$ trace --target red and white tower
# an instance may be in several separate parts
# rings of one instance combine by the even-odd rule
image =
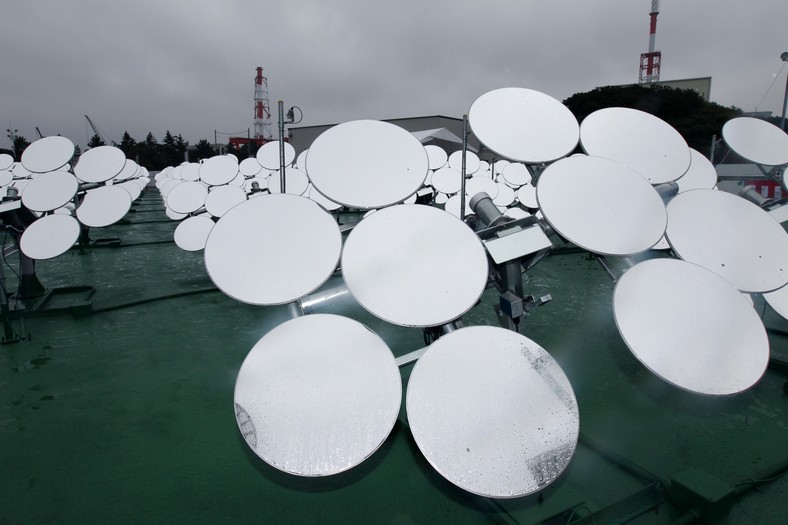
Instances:
[[[639,83],[650,83],[659,81],[661,58],[661,51],[655,51],[655,45],[657,18],[659,11],[659,0],[652,0],[650,16],[649,51],[641,54],[640,61],[640,66]]]
[[[267,78],[263,76],[263,67],[257,67],[256,70],[254,98],[254,139],[259,140],[272,140],[270,107],[269,100]]]

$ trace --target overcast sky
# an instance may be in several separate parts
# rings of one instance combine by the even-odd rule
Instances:
[[[640,52],[647,51],[651,0],[406,0],[156,1],[28,0],[2,3],[0,16],[0,147],[10,148],[5,128],[15,128],[31,142],[37,125],[45,135],[64,134],[83,148],[92,134],[83,115],[89,115],[109,139],[119,141],[125,129],[138,141],[151,131],[160,142],[168,129],[193,144],[203,138],[213,141],[214,131],[237,132],[252,128],[255,67],[262,66],[267,79],[275,135],[278,99],[303,109],[303,125],[338,123],[356,119],[383,119],[438,114],[460,118],[479,95],[498,87],[517,86],[540,90],[560,100],[598,86],[637,83]],[[719,104],[780,114],[788,69],[779,57],[788,47],[788,0],[662,0],[656,39],[662,58],[661,80],[712,76],[711,99]]]

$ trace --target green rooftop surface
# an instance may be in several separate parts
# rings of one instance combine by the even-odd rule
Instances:
[[[357,468],[328,478],[299,478],[267,466],[246,445],[233,416],[234,380],[244,357],[261,336],[288,318],[286,307],[259,307],[238,303],[215,289],[206,273],[201,252],[182,252],[171,240],[176,223],[167,219],[157,191],[146,192],[120,224],[90,231],[93,238],[121,239],[83,252],[77,249],[36,265],[39,279],[47,289],[85,285],[93,287],[89,311],[69,309],[70,296],[54,294],[45,315],[26,314],[12,324],[21,341],[0,346],[0,524],[177,523],[374,523],[396,524],[461,523],[552,524],[579,523],[692,523],[691,514],[670,494],[671,479],[690,469],[738,491],[730,513],[715,524],[785,524],[788,477],[758,484],[764,477],[777,477],[788,464],[788,378],[777,362],[750,391],[724,398],[700,396],[674,388],[650,373],[632,356],[616,330],[611,303],[614,284],[597,262],[581,251],[559,249],[523,275],[525,291],[534,295],[551,294],[554,300],[533,311],[520,330],[543,347],[559,362],[575,390],[580,412],[580,444],[567,470],[541,493],[518,499],[496,500],[470,495],[446,481],[425,460],[411,437],[403,404],[394,430],[379,450]],[[357,310],[347,313],[376,331],[398,357],[424,346],[422,330],[394,327]],[[787,325],[756,297],[755,305],[767,321],[773,359],[788,361]],[[489,290],[463,320],[466,325],[497,324],[492,308],[498,296]],[[5,266],[6,288],[16,290],[16,276]],[[401,368],[404,397],[412,364]],[[16,270],[15,254],[7,262]]]

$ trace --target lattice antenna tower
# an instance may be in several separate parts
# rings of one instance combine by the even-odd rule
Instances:
[[[263,74],[263,67],[257,67],[256,70],[254,98],[254,139],[272,140],[272,129],[267,79]]]
[[[659,0],[652,0],[652,5],[650,15],[649,48],[648,52],[641,54],[639,80],[640,83],[649,83],[658,82],[660,75],[661,55],[661,51],[655,51],[655,45],[657,18],[659,11]]]

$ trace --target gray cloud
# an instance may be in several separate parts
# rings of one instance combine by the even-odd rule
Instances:
[[[107,135],[117,141],[125,130],[141,140],[150,130],[160,141],[167,129],[193,143],[202,138],[212,140],[214,131],[240,131],[252,126],[255,67],[264,66],[276,130],[276,102],[280,99],[304,109],[304,124],[335,123],[360,118],[391,118],[436,114],[460,117],[480,94],[502,86],[523,86],[543,91],[559,99],[599,86],[637,82],[638,55],[647,49],[649,0],[555,0],[550,2],[442,0],[426,2],[371,2],[362,0],[267,2],[155,2],[148,0],[124,3],[75,0],[69,2],[39,1],[6,3],[0,11],[0,120],[4,129],[12,125],[31,141],[38,125],[45,134],[61,133],[84,147],[91,134],[82,115],[89,114]],[[759,0],[748,3],[731,0],[663,0],[656,43],[663,54],[662,79],[712,76],[712,99],[719,103],[754,110],[782,65],[778,55],[788,49],[782,31],[788,10],[785,0]],[[758,109],[780,113],[786,73],[784,69]],[[0,147],[9,147],[4,132]]]

